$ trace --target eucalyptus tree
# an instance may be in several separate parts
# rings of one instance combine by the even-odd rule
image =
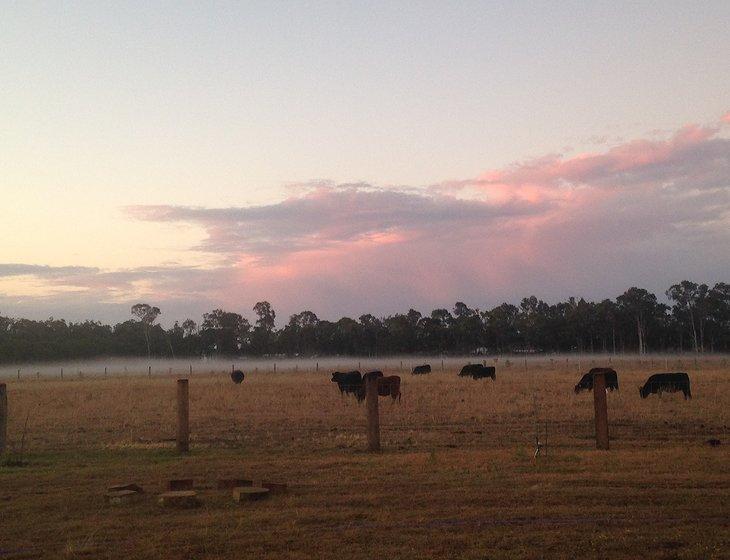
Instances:
[[[685,280],[677,284],[672,285],[665,293],[674,303],[673,312],[678,321],[685,326],[690,333],[694,351],[699,352],[704,351],[704,337],[705,325],[709,311],[708,307],[709,287],[705,284],[699,284]]]
[[[151,355],[150,344],[150,329],[158,317],[161,313],[160,308],[144,303],[139,303],[132,306],[131,311],[132,315],[138,318],[143,331],[147,347],[147,351],[148,359]]]
[[[232,355],[237,354],[242,350],[251,327],[249,321],[237,313],[225,311],[221,309],[217,309],[204,314],[201,329],[201,333],[206,353],[216,353],[220,355]]]

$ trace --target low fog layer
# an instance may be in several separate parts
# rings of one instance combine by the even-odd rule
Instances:
[[[429,363],[436,374],[443,369],[453,370],[466,364],[482,362],[515,371],[531,366],[580,371],[596,365],[618,365],[629,360],[640,360],[655,365],[657,370],[676,369],[679,360],[690,369],[696,358],[694,353],[679,354],[656,354],[639,356],[635,354],[603,355],[598,354],[528,355],[439,356],[391,356],[378,358],[350,356],[311,358],[282,357],[260,358],[238,357],[201,359],[194,360],[108,358],[77,361],[6,364],[0,365],[0,379],[16,379],[20,370],[20,379],[60,379],[62,369],[64,378],[83,378],[103,377],[105,373],[109,376],[138,375],[148,375],[150,367],[152,375],[197,375],[216,373],[229,373],[233,367],[248,373],[276,373],[317,370],[324,375],[336,371],[365,370],[383,370],[409,374],[414,366]],[[728,356],[720,354],[704,354],[699,358],[704,362],[729,360]]]

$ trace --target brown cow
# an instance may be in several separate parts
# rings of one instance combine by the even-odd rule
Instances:
[[[401,396],[400,387],[400,382],[401,380],[399,376],[383,376],[382,372],[378,371],[374,371],[363,375],[363,383],[358,389],[356,396],[358,401],[361,402],[366,399],[366,377],[373,377],[377,378],[377,388],[379,396],[390,396],[394,401],[396,400],[400,401]]]
[[[401,398],[400,384],[401,380],[399,376],[394,375],[378,378],[378,392],[379,396],[390,396],[394,401],[398,400],[399,403]]]

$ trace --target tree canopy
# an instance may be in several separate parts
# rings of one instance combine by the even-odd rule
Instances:
[[[144,303],[134,305],[130,311],[135,318],[111,326],[94,321],[71,323],[51,317],[45,322],[0,316],[0,361],[58,360],[110,356],[186,357],[248,355],[324,356],[328,355],[457,354],[528,352],[661,352],[666,351],[727,352],[730,348],[730,283],[717,283],[713,287],[684,280],[666,290],[667,304],[645,289],[631,287],[614,300],[608,299],[596,302],[573,298],[552,305],[533,296],[524,298],[517,306],[507,302],[482,311],[457,301],[452,309],[438,308],[425,315],[414,309],[383,317],[365,314],[356,319],[344,317],[335,322],[319,319],[313,311],[306,310],[290,316],[286,324],[276,329],[276,312],[268,301],[258,302],[252,309],[257,318],[253,326],[246,317],[234,311],[216,309],[204,314],[200,323],[190,318],[165,330],[156,320],[163,314],[160,308]]]

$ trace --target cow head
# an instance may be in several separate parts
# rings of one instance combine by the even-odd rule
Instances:
[[[644,387],[640,386],[639,387],[639,393],[641,398],[643,399],[647,398],[648,394],[648,390],[645,390]]]
[[[342,373],[338,372],[334,372],[333,374],[332,372],[332,377],[331,382],[339,383],[341,379],[342,375]]]

